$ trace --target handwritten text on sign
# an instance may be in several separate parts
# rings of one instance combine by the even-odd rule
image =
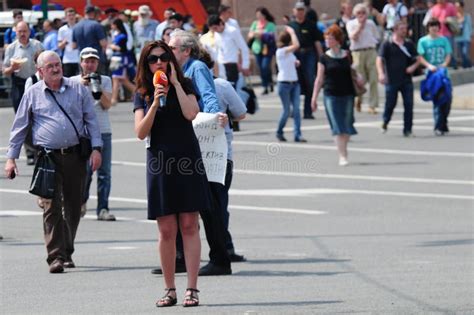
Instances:
[[[194,130],[199,143],[204,164],[208,180],[211,182],[217,182],[224,185],[227,161],[227,143],[224,130],[219,124],[217,115],[208,113],[199,113],[193,121]]]

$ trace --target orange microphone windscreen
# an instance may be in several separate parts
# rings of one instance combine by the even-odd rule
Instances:
[[[168,84],[168,80],[167,76],[164,71],[158,70],[154,73],[153,82],[153,83],[155,86],[159,84],[165,86],[169,85]]]

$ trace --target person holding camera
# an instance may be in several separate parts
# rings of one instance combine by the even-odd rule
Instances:
[[[80,67],[81,75],[73,76],[71,79],[81,83],[91,92],[94,99],[94,108],[98,121],[103,144],[102,151],[102,165],[97,171],[97,197],[98,201],[96,210],[98,221],[116,221],[115,216],[109,213],[109,206],[108,201],[111,188],[111,158],[112,152],[111,144],[112,132],[108,111],[112,104],[111,100],[112,86],[110,77],[98,74],[100,59],[98,51],[91,47],[86,47],[80,53]],[[81,218],[85,215],[87,208],[86,206],[89,196],[90,185],[92,181],[92,170],[88,166],[85,185],[83,202],[81,208]]]
[[[44,236],[47,252],[47,261],[50,273],[62,273],[65,268],[71,268],[75,267],[72,257],[74,250],[74,241],[80,220],[80,211],[86,173],[86,164],[90,164],[92,171],[96,170],[100,167],[102,142],[97,118],[93,108],[93,98],[83,85],[63,76],[61,60],[58,54],[52,51],[45,51],[40,54],[37,61],[37,68],[43,79],[26,91],[21,101],[12,126],[4,171],[6,177],[13,179],[18,173],[16,162],[19,156],[21,147],[25,140],[29,127],[31,127],[33,144],[39,147],[42,153],[50,156],[54,161],[55,166],[54,189],[55,193],[53,199],[45,199],[43,203],[43,218]],[[92,153],[83,151],[81,143],[85,136],[91,139]]]

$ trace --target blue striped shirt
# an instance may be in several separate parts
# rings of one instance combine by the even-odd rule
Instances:
[[[58,149],[73,146],[78,144],[79,140],[71,123],[60,109],[50,94],[46,90],[48,87],[44,81],[39,81],[25,92],[20,104],[11,130],[9,146],[7,153],[7,158],[19,158],[21,147],[26,137],[30,125],[32,128],[33,144],[52,149]],[[80,83],[67,78],[63,78],[61,87],[58,92],[53,92],[57,100],[72,119],[81,137],[87,135],[91,138],[92,146],[102,146],[101,136],[94,108],[94,101],[90,92]]]

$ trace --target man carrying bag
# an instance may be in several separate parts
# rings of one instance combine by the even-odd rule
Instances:
[[[54,51],[45,51],[38,56],[37,65],[38,69],[44,80],[39,82],[26,91],[22,99],[12,127],[5,168],[5,175],[12,180],[18,172],[15,160],[19,157],[21,146],[25,139],[28,128],[32,128],[33,144],[41,148],[41,152],[34,176],[39,176],[40,170],[44,174],[52,174],[46,170],[54,169],[54,178],[52,198],[42,202],[44,211],[43,217],[44,235],[48,255],[47,260],[50,273],[61,273],[66,268],[71,268],[75,267],[72,257],[74,250],[74,241],[80,218],[80,213],[86,169],[86,162],[90,162],[92,170],[95,171],[101,164],[101,150],[102,142],[97,120],[93,107],[93,100],[89,91],[82,85],[63,76],[60,58]],[[87,149],[79,144],[85,142],[83,138],[90,137],[92,152],[89,157]],[[55,166],[51,168],[51,161],[47,161],[48,167],[44,167],[45,158],[51,158]],[[32,194],[37,192],[31,186]],[[52,183],[47,180],[40,182]],[[40,183],[39,188],[45,188]]]

